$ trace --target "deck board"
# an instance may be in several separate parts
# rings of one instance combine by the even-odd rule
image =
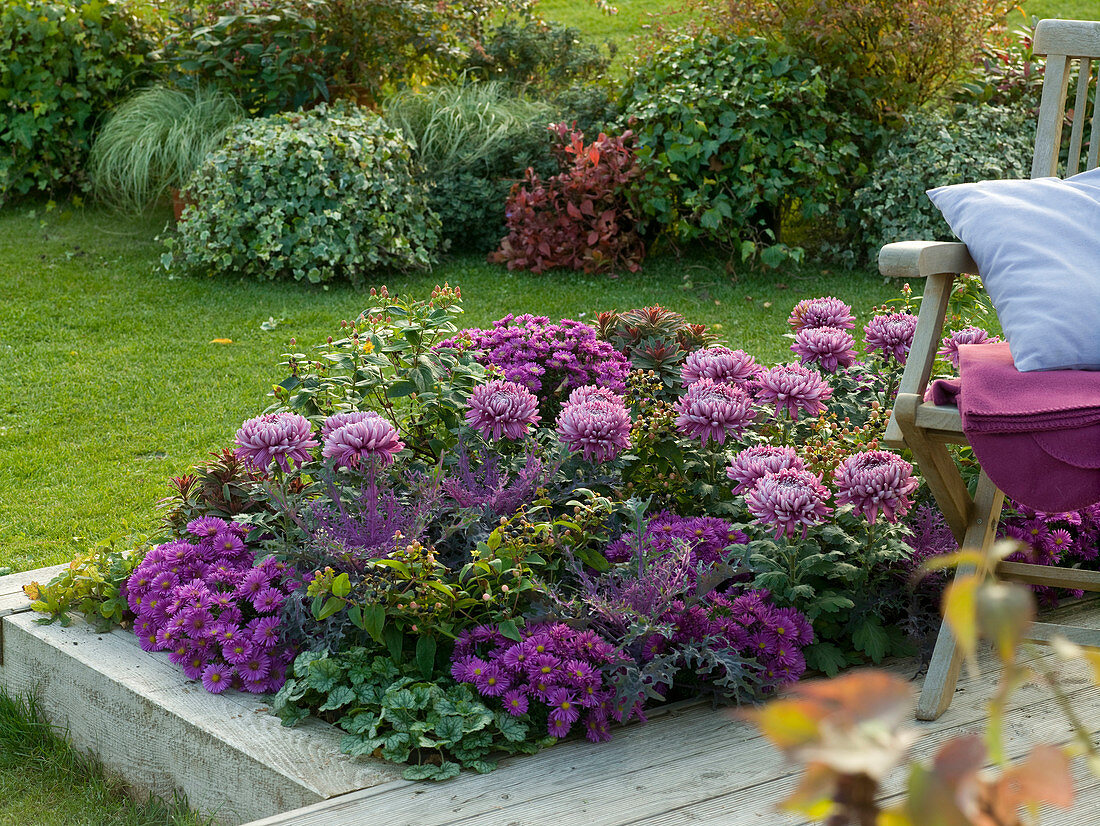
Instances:
[[[394,782],[256,822],[247,826],[349,826],[368,822],[375,826],[513,826],[685,826],[689,824],[799,826],[806,821],[775,809],[796,783],[797,773],[748,725],[709,707],[692,707],[616,732],[613,742],[595,745],[580,740],[563,743],[534,756],[504,759],[497,771],[488,775],[467,774],[438,785]],[[957,734],[982,731],[986,704],[995,689],[996,667],[990,652],[980,658],[980,674],[962,675],[952,707],[937,722],[912,724],[923,734],[913,753],[927,761],[943,741]],[[1006,748],[1012,758],[1023,756],[1034,743],[1067,740],[1070,732],[1045,688],[1029,683],[1016,692],[1006,724]],[[1043,817],[1043,825],[1077,826],[1082,811],[1100,811],[1100,783],[1079,770],[1082,795],[1072,815],[1053,811]],[[1065,688],[1079,711],[1100,706],[1100,691],[1083,671],[1064,673]],[[1058,619],[1100,626],[1100,609],[1095,602],[1058,612]],[[904,776],[897,770],[883,788],[888,797],[900,792]],[[1052,662],[1049,649],[1039,646],[1031,655],[1037,664]],[[890,669],[911,677],[914,664],[902,661]],[[914,680],[914,698],[921,682]]]

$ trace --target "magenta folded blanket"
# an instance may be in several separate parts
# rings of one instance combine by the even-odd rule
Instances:
[[[980,463],[993,482],[1015,501],[1046,512],[1077,510],[1100,501],[1100,371],[1041,371],[1021,373],[1015,369],[1007,344],[961,345],[959,381],[937,380],[929,390],[929,400],[936,404],[957,404],[960,410],[963,429]]]

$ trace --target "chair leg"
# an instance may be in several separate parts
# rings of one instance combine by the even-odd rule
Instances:
[[[950,706],[959,674],[962,658],[955,636],[946,623],[942,623],[917,707],[916,715],[919,720],[935,720]],[[961,548],[979,548],[984,558],[988,555],[996,535],[996,527],[1003,503],[1004,495],[992,482],[983,470],[980,475],[975,498],[974,518],[968,526]],[[972,572],[972,566],[962,566],[956,571],[956,576]]]

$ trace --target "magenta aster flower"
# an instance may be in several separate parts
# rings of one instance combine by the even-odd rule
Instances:
[[[729,434],[739,437],[756,416],[751,397],[736,387],[706,377],[688,386],[684,396],[677,401],[674,408],[678,415],[676,421],[677,428],[690,438],[699,438],[704,445],[710,438],[722,445]]]
[[[823,371],[833,373],[840,367],[847,367],[854,363],[856,356],[853,337],[847,331],[834,327],[807,327],[798,331],[791,349],[800,357],[802,364],[814,363]]]
[[[874,316],[865,327],[865,345],[868,352],[882,351],[884,359],[893,359],[903,366],[906,362],[908,353],[911,347],[917,323],[917,317],[906,313],[893,313],[888,315]]]
[[[853,329],[855,325],[851,307],[835,297],[819,297],[800,301],[793,309],[787,322],[796,333],[806,328],[829,327],[843,329]]]
[[[469,408],[466,413],[466,421],[486,439],[498,440],[504,437],[513,441],[520,439],[526,434],[529,428],[540,420],[537,397],[522,385],[507,380],[494,380],[475,389],[469,400]]]
[[[741,385],[753,377],[760,369],[751,355],[742,350],[734,350],[721,346],[716,346],[698,350],[688,355],[683,365],[681,373],[683,386],[688,386],[704,378],[708,378],[716,381]]]
[[[942,340],[938,355],[948,359],[957,371],[959,364],[958,347],[963,344],[989,344],[1001,342],[1000,337],[992,337],[983,329],[973,326],[969,326],[957,331],[952,331]]]
[[[404,448],[404,443],[400,441],[398,431],[391,422],[379,416],[372,416],[348,423],[331,432],[325,443],[322,453],[325,459],[332,459],[337,467],[357,467],[364,458],[368,463],[376,461],[383,467],[390,465],[394,461],[394,456]]]
[[[727,477],[739,484],[733,489],[734,495],[739,495],[751,489],[764,476],[789,468],[804,470],[804,464],[793,448],[784,446],[758,445],[741,451],[734,455],[733,459],[726,471]]]
[[[786,536],[790,539],[800,528],[803,539],[808,528],[822,521],[833,510],[826,505],[828,491],[821,483],[820,478],[809,471],[789,468],[764,476],[744,498],[749,511],[758,519],[776,526],[777,537]]]
[[[209,693],[219,694],[229,688],[232,682],[233,668],[229,664],[214,662],[207,665],[202,674],[201,680],[204,687]]]
[[[557,434],[572,452],[581,451],[585,459],[598,464],[613,459],[630,446],[631,419],[622,401],[610,401],[602,396],[594,394],[583,402],[566,404],[557,420]]]
[[[897,455],[883,450],[871,450],[854,454],[843,461],[833,473],[838,492],[836,501],[838,505],[850,504],[873,525],[880,510],[889,522],[896,522],[897,518],[907,512],[910,505],[908,497],[918,486],[918,481],[912,474],[912,465]]]
[[[756,393],[758,400],[775,403],[777,416],[780,410],[785,410],[792,419],[797,420],[799,409],[812,416],[817,416],[824,412],[825,408],[824,402],[832,398],[832,389],[818,371],[797,364],[776,365],[761,373],[756,382]]]
[[[322,426],[320,435],[322,440],[326,441],[332,432],[347,424],[378,416],[379,414],[373,411],[357,411],[352,411],[340,412],[327,417]]]
[[[259,416],[245,421],[235,435],[236,446],[235,454],[240,460],[261,470],[265,470],[275,461],[285,473],[291,471],[290,463],[296,461],[300,463],[310,460],[309,450],[319,445],[313,438],[309,422],[301,415],[288,412],[280,412]]]

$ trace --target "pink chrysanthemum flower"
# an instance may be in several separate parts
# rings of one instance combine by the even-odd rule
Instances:
[[[802,364],[815,364],[823,371],[833,373],[840,367],[847,367],[855,362],[854,338],[847,331],[834,327],[808,327],[798,331],[791,349],[800,357]]]
[[[290,462],[304,462],[310,459],[310,449],[317,447],[319,443],[313,440],[309,421],[299,414],[287,412],[260,415],[245,421],[235,435],[236,446],[235,455],[243,462],[264,471],[275,461],[284,472],[291,472]]]
[[[904,366],[911,347],[917,323],[917,317],[906,313],[893,313],[873,317],[865,327],[865,345],[868,352],[882,351],[884,359],[892,359]]]
[[[807,328],[829,327],[841,329],[853,329],[855,325],[851,307],[835,297],[818,297],[801,301],[794,307],[788,320],[790,326],[796,333]]]
[[[776,365],[761,373],[756,382],[756,393],[758,400],[776,404],[776,414],[785,409],[792,419],[797,420],[799,409],[812,416],[818,416],[825,411],[825,404],[832,396],[832,389],[818,371],[796,364]]]
[[[476,388],[469,399],[469,407],[465,417],[468,424],[475,429],[486,439],[498,440],[503,437],[513,441],[523,438],[530,426],[540,421],[537,397],[525,387],[514,382],[498,379]]]
[[[705,445],[708,440],[713,439],[723,445],[728,434],[738,438],[756,417],[752,398],[737,387],[708,378],[704,378],[688,386],[684,395],[673,406],[677,414],[676,424],[679,431],[690,438],[697,438]]]
[[[602,463],[616,457],[630,445],[631,419],[622,401],[611,401],[600,395],[594,394],[583,402],[567,404],[559,414],[556,430],[561,440],[572,452],[581,451],[587,460]]]
[[[786,446],[758,445],[741,451],[735,455],[726,472],[728,478],[738,483],[733,490],[733,495],[739,495],[748,491],[764,476],[789,468],[800,470],[804,469],[803,462],[794,449]]]
[[[942,339],[941,348],[937,351],[939,355],[949,360],[953,367],[957,370],[959,366],[959,358],[958,349],[961,344],[989,344],[1001,342],[1000,337],[990,337],[986,330],[973,326],[969,326],[960,330],[952,331]]]
[[[370,418],[378,417],[380,415],[373,411],[347,411],[334,414],[327,417],[322,425],[320,436],[323,441],[327,441],[328,437],[336,430],[345,425]]]
[[[782,536],[791,537],[801,528],[801,534],[804,539],[808,528],[823,521],[833,510],[826,505],[829,494],[818,476],[809,471],[786,468],[775,473],[766,475],[746,494],[745,501],[749,511],[758,519],[776,526],[777,538]]]
[[[400,441],[398,431],[391,422],[379,416],[360,419],[344,425],[331,432],[325,443],[322,453],[325,459],[332,459],[337,467],[358,467],[363,459],[369,463],[376,462],[383,468],[392,463],[396,454],[404,448],[404,443]]]
[[[918,486],[919,482],[912,474],[912,465],[897,455],[883,450],[871,450],[854,454],[845,459],[835,470],[834,479],[838,492],[836,500],[838,505],[850,504],[873,525],[880,511],[888,522],[896,522],[898,517],[906,513],[910,505],[909,496]]]
[[[753,377],[760,369],[751,355],[742,350],[733,350],[719,345],[695,351],[688,355],[683,365],[681,373],[683,386],[688,386],[704,378],[708,378],[716,381],[741,385]]]

